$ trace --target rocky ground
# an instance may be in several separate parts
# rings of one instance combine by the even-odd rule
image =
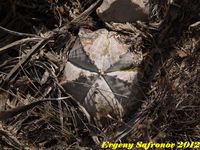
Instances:
[[[66,149],[100,149],[101,142],[107,140],[111,142],[135,142],[140,141],[161,143],[183,141],[200,141],[199,127],[200,103],[200,58],[199,54],[200,16],[200,2],[196,0],[121,0],[70,0],[35,0],[31,1],[25,0],[1,0],[0,5],[0,125],[0,149]],[[63,85],[63,76],[66,64],[70,58],[70,52],[80,35],[80,29],[85,29],[93,33],[102,29],[117,34],[117,39],[122,43],[129,46],[132,54],[140,54],[141,57],[133,58],[141,61],[133,62],[137,71],[137,92],[132,88],[132,98],[137,98],[137,103],[132,106],[120,120],[106,114],[106,122],[99,122],[98,117],[88,112],[86,107],[76,100]],[[94,40],[98,35],[90,37]]]

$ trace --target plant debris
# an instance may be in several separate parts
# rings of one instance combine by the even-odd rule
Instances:
[[[200,87],[200,46],[199,42],[200,30],[199,22],[200,4],[198,0],[150,0],[147,2],[148,12],[145,7],[140,9],[145,17],[137,16],[135,20],[116,21],[116,17],[111,17],[107,20],[105,14],[98,9],[111,13],[114,12],[102,9],[107,0],[77,0],[73,1],[65,0],[32,0],[34,1],[20,0],[16,1],[10,0],[2,0],[0,3],[0,121],[0,149],[57,149],[84,150],[100,149],[102,142],[107,140],[118,142],[137,142],[135,141],[155,142],[199,141],[200,133],[199,129],[200,125],[199,117],[200,113],[199,107]],[[109,118],[106,124],[98,125],[85,106],[77,100],[63,84],[63,75],[65,71],[66,65],[70,60],[70,53],[77,41],[81,29],[87,30],[94,34],[96,32],[103,29],[109,32],[116,33],[121,36],[116,36],[119,42],[129,45],[130,54],[141,54],[142,61],[136,62],[134,58],[132,64],[137,64],[137,85],[134,86],[137,90],[131,90],[133,97],[137,97],[137,104],[127,110],[126,115],[120,120],[115,119],[111,116],[103,116]],[[130,11],[136,11],[134,7]],[[90,37],[92,41],[96,38]]]

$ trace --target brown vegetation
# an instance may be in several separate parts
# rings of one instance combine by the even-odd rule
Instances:
[[[199,48],[200,24],[199,20],[200,8],[200,2],[197,0],[174,0],[172,4],[169,0],[150,0],[150,14],[148,23],[143,23],[139,22],[122,24],[118,23],[106,23],[101,21],[97,16],[95,11],[102,1],[100,0],[35,0],[31,1],[25,0],[2,0],[0,3],[0,122],[0,149],[81,149],[98,149],[102,140],[119,141],[144,141],[165,142],[188,141],[200,141],[200,123],[199,119],[200,111],[200,53]],[[61,86],[60,82],[69,51],[73,46],[80,27],[87,28],[93,30],[104,28],[118,32],[127,37],[123,40],[132,44],[133,51],[143,51],[143,60],[139,67],[140,71],[139,79],[140,83],[140,87],[143,95],[139,95],[139,102],[136,109],[134,107],[126,117],[124,123],[114,119],[105,127],[99,128],[91,121],[90,117],[82,106],[68,94],[66,90]],[[133,113],[137,110],[137,114]]]

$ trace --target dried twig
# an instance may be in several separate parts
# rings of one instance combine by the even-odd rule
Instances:
[[[49,39],[45,39],[43,40],[42,40],[36,44],[26,56],[12,69],[5,79],[4,82],[5,85],[9,82],[11,78],[15,75],[18,70],[19,72],[19,68],[25,64],[31,57],[31,56],[37,52],[39,50],[47,43]]]
[[[41,100],[36,101],[29,104],[28,105],[20,106],[16,108],[14,108],[10,110],[4,111],[0,111],[0,121],[4,121],[13,117],[23,112],[25,112],[35,107],[36,106],[41,104],[45,102],[51,101],[55,101],[67,99],[70,97],[63,97],[61,98],[48,98]]]
[[[34,34],[24,33],[19,32],[10,30],[5,28],[1,26],[0,25],[0,29],[10,34],[17,36],[24,36],[31,37],[35,37],[39,38],[40,36]]]
[[[2,52],[6,52],[4,51],[12,47],[23,44],[26,42],[38,41],[42,39],[41,37],[36,37],[38,38],[35,37],[33,38],[27,38],[18,40],[5,46],[1,48],[0,49],[0,53]]]

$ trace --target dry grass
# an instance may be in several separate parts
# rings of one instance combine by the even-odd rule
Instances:
[[[0,97],[0,110],[15,108],[35,102],[39,100],[49,100],[43,103],[10,118],[3,119],[1,111],[0,114],[0,120],[2,120],[0,131],[0,149],[24,149],[28,148],[55,149],[98,149],[99,146],[93,138],[98,137],[100,141],[107,139],[111,140],[138,141],[136,140],[161,142],[172,141],[198,141],[200,136],[199,106],[200,88],[200,61],[199,40],[200,30],[198,20],[200,2],[196,0],[192,1],[186,0],[181,1],[175,0],[176,5],[169,5],[169,1],[155,0],[151,1],[152,7],[151,22],[155,26],[140,24],[129,24],[128,27],[123,25],[104,24],[95,17],[94,11],[99,1],[89,0],[90,1],[81,0],[71,1],[67,0],[49,1],[45,0],[39,1],[35,0],[30,3],[28,0],[13,1],[0,1],[0,86],[1,90]],[[127,117],[126,122],[120,122],[113,120],[108,126],[101,128],[97,128],[83,108],[79,103],[69,96],[67,92],[60,84],[61,79],[68,52],[72,47],[80,27],[85,27],[93,30],[104,27],[121,33],[130,37],[129,42],[133,43],[133,49],[142,50],[144,55],[144,59],[140,67],[140,87],[144,95],[140,99],[141,103],[136,116],[131,115]]]

